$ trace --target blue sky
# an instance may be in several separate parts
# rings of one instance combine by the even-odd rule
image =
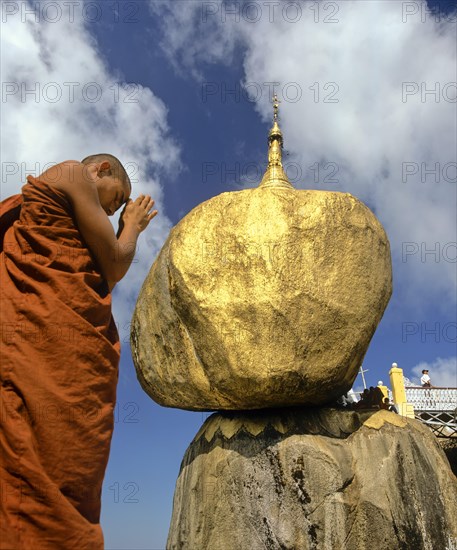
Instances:
[[[427,363],[434,384],[457,386],[456,359],[456,229],[455,16],[452,2],[429,2],[430,12],[424,2],[299,2],[301,16],[291,1],[289,12],[276,11],[270,21],[264,2],[238,4],[239,15],[231,15],[217,2],[74,2],[74,18],[64,9],[54,17],[52,2],[40,1],[38,16],[28,14],[26,1],[2,3],[2,137],[2,178],[1,199],[19,191],[27,175],[50,163],[108,150],[128,163],[134,178],[133,197],[143,191],[153,195],[159,212],[139,242],[136,264],[114,291],[114,311],[122,343],[115,432],[103,492],[102,521],[107,549],[164,549],[171,513],[174,486],[183,454],[207,414],[163,408],[154,403],[139,387],[129,349],[129,322],[140,286],[171,228],[196,205],[222,192],[256,186],[266,163],[266,140],[271,118],[269,83],[274,82],[281,101],[281,121],[291,178],[296,188],[346,191],[363,200],[382,221],[391,242],[395,291],[363,361],[369,386],[388,379],[389,366],[395,361],[412,380]],[[69,99],[67,82],[76,82],[74,101]],[[38,95],[24,94],[23,83],[38,90]],[[90,100],[98,89],[103,93],[97,101]],[[257,94],[249,98],[246,89]]]

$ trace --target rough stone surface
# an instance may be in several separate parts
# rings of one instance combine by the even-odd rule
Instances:
[[[374,332],[391,297],[392,283],[390,245],[381,224],[365,205],[348,193],[274,188],[255,188],[236,192],[223,193],[197,206],[173,228],[142,287],[133,317],[131,335],[132,354],[140,382],[147,393],[160,405],[196,410],[221,409],[253,409],[293,405],[328,403],[350,389]]]
[[[455,476],[457,476],[457,437],[454,437],[448,438],[437,438],[437,440],[444,451],[449,461],[450,466]]]
[[[442,450],[429,429],[417,421],[404,418],[386,411],[357,412],[332,409],[293,408],[273,411],[229,412],[213,414],[203,425],[185,454],[176,486],[167,550],[309,550],[373,550],[450,550],[457,541],[457,481]]]

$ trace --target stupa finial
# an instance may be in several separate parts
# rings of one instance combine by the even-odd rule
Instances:
[[[278,118],[279,101],[277,97],[277,94],[274,94],[273,99],[272,97],[273,102],[274,114],[273,121],[276,122],[277,122]]]
[[[279,111],[279,105],[280,101],[275,93],[272,99],[273,103],[273,125],[269,133],[268,140],[269,147],[268,154],[268,165],[259,187],[280,187],[293,188],[284,171],[282,164],[282,157],[283,137],[278,123]]]

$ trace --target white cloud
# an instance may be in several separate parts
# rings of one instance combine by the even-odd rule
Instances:
[[[189,70],[201,80],[205,64],[243,62],[244,82],[256,96],[255,106],[263,121],[271,120],[269,82],[278,82],[277,91],[282,102],[280,114],[286,149],[291,152],[290,160],[298,162],[302,171],[301,181],[296,187],[327,189],[350,192],[369,204],[384,226],[390,239],[394,269],[394,309],[417,314],[432,306],[440,308],[443,315],[454,314],[456,303],[456,134],[456,81],[455,16],[442,17],[439,22],[428,12],[406,15],[406,3],[386,0],[364,2],[347,0],[343,2],[300,2],[301,15],[291,7],[284,12],[284,6],[298,3],[267,3],[172,2],[165,7],[153,1],[154,11],[164,14],[164,48],[182,71]],[[337,183],[322,182],[333,171],[326,161],[338,166]],[[320,162],[320,183],[314,183],[314,172],[308,168]],[[424,171],[437,167],[439,182]],[[212,101],[222,101],[220,94],[208,99],[208,109]],[[436,97],[425,92],[435,87],[439,93]],[[301,92],[301,99],[293,101],[297,90]],[[227,88],[233,88],[236,83],[226,81]],[[436,248],[436,257],[426,252]]]
[[[187,0],[174,2],[167,0],[150,0],[150,8],[152,13],[160,18],[164,38],[161,43],[162,49],[179,73],[183,66],[190,70],[193,76],[199,80],[203,80],[203,74],[198,66],[198,62],[213,63],[222,63],[229,64],[233,61],[235,49],[238,39],[238,31],[229,25],[222,30],[218,25],[212,26],[213,18],[211,12],[218,8],[215,2],[196,2]],[[196,29],[202,30],[194,35]]]
[[[129,322],[138,293],[148,271],[170,230],[171,223],[164,213],[163,194],[159,178],[163,171],[180,169],[179,148],[170,135],[167,124],[167,109],[163,102],[147,87],[127,88],[118,75],[111,74],[84,23],[77,15],[73,22],[64,17],[57,23],[38,22],[28,15],[27,22],[21,22],[21,12],[2,25],[2,70],[3,92],[2,117],[2,175],[1,198],[20,192],[27,174],[38,175],[46,164],[71,159],[79,160],[92,153],[109,152],[120,158],[129,170],[133,185],[132,198],[143,192],[151,195],[159,212],[139,238],[136,262],[114,291],[113,312],[119,327],[123,350],[128,349]],[[36,94],[25,94],[25,85],[28,90],[36,89]],[[119,211],[112,220],[116,230]],[[72,88],[74,95],[72,102],[70,93]],[[90,102],[99,95],[99,101]],[[61,99],[54,101],[60,92]]]
[[[420,385],[420,379],[422,375],[422,370],[429,369],[429,374],[433,386],[446,387],[450,387],[457,388],[457,357],[444,358],[439,357],[434,361],[429,363],[425,362],[422,362],[412,368],[411,370],[415,376],[411,381],[417,385]]]

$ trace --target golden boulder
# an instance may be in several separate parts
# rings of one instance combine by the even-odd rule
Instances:
[[[193,410],[224,409],[238,410],[328,403],[350,389],[375,331],[392,293],[392,273],[389,241],[382,226],[370,209],[349,193],[295,189],[288,182],[281,165],[282,136],[277,124],[275,111],[275,122],[270,134],[269,166],[261,183],[257,188],[223,193],[195,207],[172,230],[142,286],[132,320],[131,343],[134,362],[142,388],[160,405]]]

